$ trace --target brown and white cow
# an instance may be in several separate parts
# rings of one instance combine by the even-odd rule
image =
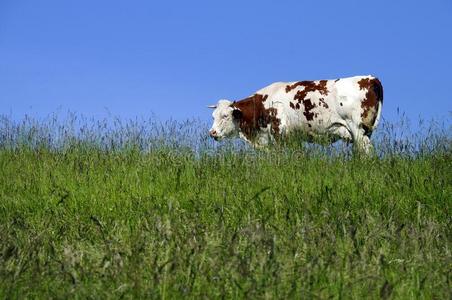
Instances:
[[[214,108],[213,115],[214,122],[209,135],[216,140],[232,137],[240,137],[257,147],[261,147],[278,138],[294,131],[301,131],[311,140],[324,136],[328,137],[331,142],[341,139],[354,143],[358,150],[368,153],[372,147],[369,139],[379,120],[383,99],[383,88],[377,77],[370,76],[358,76],[333,80],[302,81],[296,82],[276,82],[259,90],[249,97],[239,101],[220,100],[216,105],[208,107]]]

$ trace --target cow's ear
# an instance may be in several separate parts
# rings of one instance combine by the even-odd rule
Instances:
[[[243,113],[238,109],[233,109],[232,114],[232,115],[234,119],[239,120],[243,117]]]

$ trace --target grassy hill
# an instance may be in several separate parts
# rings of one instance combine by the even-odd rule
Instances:
[[[452,258],[451,252],[452,162],[451,135],[447,130],[431,132],[418,140],[394,139],[395,133],[382,132],[375,142],[380,155],[370,158],[351,157],[349,149],[337,147],[318,148],[301,144],[276,146],[266,151],[256,151],[240,145],[214,146],[202,135],[195,123],[139,124],[119,124],[111,130],[103,125],[81,127],[26,121],[18,124],[3,118],[0,139],[0,298],[252,298],[397,298],[446,299],[450,297]]]

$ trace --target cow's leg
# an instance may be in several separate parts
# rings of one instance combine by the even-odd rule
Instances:
[[[348,143],[353,141],[353,138],[350,132],[345,125],[337,123],[330,127],[329,132],[332,135]]]
[[[256,137],[251,141],[247,140],[255,149],[264,149],[275,142],[274,138],[271,134],[264,132],[260,132],[262,133],[258,133]]]
[[[371,155],[373,152],[373,146],[368,136],[364,135],[362,135],[356,146],[359,153],[362,153],[366,155]]]
[[[353,125],[350,126],[350,132],[352,136],[354,148],[359,154],[363,154],[368,155],[372,154],[373,150],[373,146],[369,138],[365,133],[364,129],[359,126]]]

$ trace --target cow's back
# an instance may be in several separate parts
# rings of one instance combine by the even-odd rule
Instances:
[[[383,90],[380,82],[377,78],[370,76],[359,76],[330,80],[324,80],[289,82],[276,82],[256,92],[256,94],[268,95],[267,100],[264,104],[267,108],[271,107],[275,109],[277,117],[280,121],[280,130],[288,132],[294,129],[301,129],[307,132],[323,133],[336,123],[345,125],[349,122],[360,123],[369,136],[378,122],[383,95]]]

